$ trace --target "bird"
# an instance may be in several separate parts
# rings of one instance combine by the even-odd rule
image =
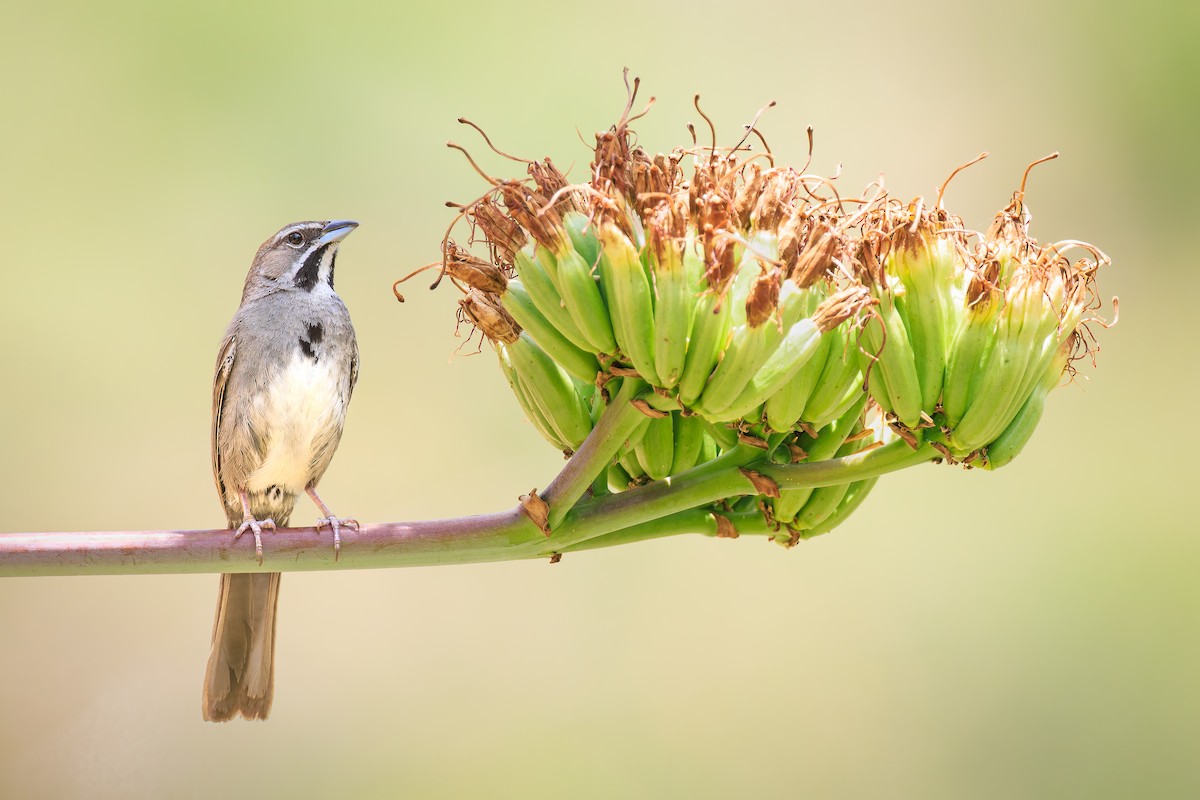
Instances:
[[[359,350],[348,310],[333,288],[338,246],[359,224],[350,220],[299,222],[287,225],[260,246],[247,275],[240,304],[227,329],[218,351],[212,395],[212,462],[215,481],[235,542],[249,531],[262,564],[262,531],[287,526],[299,495],[307,493],[322,514],[316,527],[332,531],[336,557],[342,529],[358,529],[356,520],[334,516],[315,491],[340,441],[350,400],[359,374]],[[267,719],[273,701],[276,618],[280,573],[221,574],[219,598],[201,700],[205,720]]]

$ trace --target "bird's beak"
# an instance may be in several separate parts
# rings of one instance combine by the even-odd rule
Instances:
[[[324,227],[318,243],[322,245],[340,241],[354,231],[358,226],[359,222],[351,220],[334,220],[326,223]]]

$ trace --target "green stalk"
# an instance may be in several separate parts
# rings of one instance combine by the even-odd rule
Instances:
[[[757,494],[755,488],[740,470],[739,451],[735,450],[693,470],[618,494],[582,502],[571,511],[546,545],[558,551],[598,536],[734,497]],[[821,462],[778,465],[759,460],[743,465],[776,481],[781,488],[823,487],[871,478],[941,457],[940,453],[929,445],[923,445],[915,451],[900,439],[890,444],[867,452]]]
[[[902,440],[896,440],[888,444],[866,452],[820,462],[780,465],[770,464],[754,465],[753,468],[773,479],[783,488],[816,488],[875,477],[930,461],[943,456],[929,444],[922,444],[915,450]]]
[[[562,548],[556,552],[565,553],[578,552],[685,534],[695,534],[710,537],[717,537],[716,519],[712,511],[705,509],[690,509],[663,518],[598,536],[575,545]],[[773,535],[778,532],[767,523],[762,513],[756,510],[752,512],[721,514],[732,522],[739,535]]]
[[[607,469],[628,438],[646,418],[632,403],[646,388],[646,382],[635,378],[623,379],[620,389],[597,421],[592,431],[560,472],[540,496],[550,506],[549,527],[553,531],[597,477]]]

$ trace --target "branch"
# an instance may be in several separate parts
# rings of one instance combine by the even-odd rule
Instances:
[[[724,456],[688,472],[624,492],[579,502],[547,538],[518,508],[504,513],[442,520],[365,525],[358,531],[343,531],[340,557],[335,561],[329,535],[312,528],[285,529],[264,536],[264,561],[256,562],[251,541],[234,542],[231,530],[28,533],[0,534],[0,576],[154,574],[299,571],[442,565],[548,557],[552,555],[688,533],[715,535],[715,523],[706,506],[729,498],[757,493],[733,460]],[[810,464],[776,465],[753,461],[750,466],[786,488],[820,487],[870,478],[937,458],[939,454],[926,444],[915,451],[900,441],[865,453]],[[765,523],[750,514],[729,515],[742,533],[767,533]]]
[[[550,507],[549,526],[554,530],[596,478],[605,471],[627,439],[642,424],[646,422],[646,417],[631,403],[648,388],[645,382],[636,378],[626,378],[612,401],[606,408],[587,438],[543,493],[543,498]]]

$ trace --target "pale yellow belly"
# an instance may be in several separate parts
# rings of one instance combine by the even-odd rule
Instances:
[[[344,414],[344,378],[327,363],[313,361],[298,354],[269,391],[260,396],[251,411],[254,427],[264,435],[265,454],[261,464],[247,477],[246,488],[251,492],[262,492],[275,485],[292,494],[302,493],[313,475],[314,456],[339,435]]]

